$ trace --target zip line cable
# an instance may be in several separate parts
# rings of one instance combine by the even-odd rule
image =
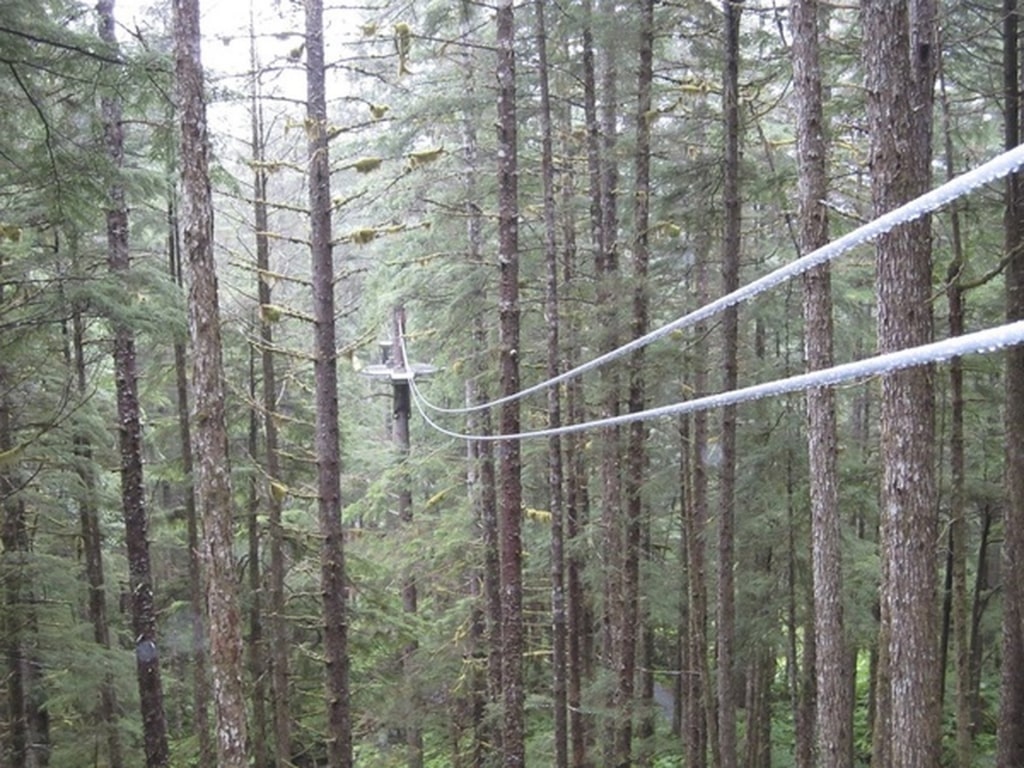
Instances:
[[[995,353],[1024,342],[1024,320],[976,332],[836,366],[755,385],[628,414],[560,427],[503,435],[486,435],[459,433],[440,426],[429,417],[415,389],[413,400],[421,416],[431,428],[449,437],[478,442],[494,442],[548,437],[696,412],[760,399],[812,388],[832,386],[848,381],[897,371],[966,355]]]
[[[474,413],[518,400],[584,374],[651,344],[673,332],[696,324],[733,305],[737,305],[835,258],[852,249],[890,231],[894,228],[928,214],[984,185],[1003,178],[1024,165],[1024,143],[947,182],[927,193],[855,229],[849,233],[742,287],[664,325],[570,370],[509,395],[485,403],[453,408],[438,406],[426,399],[415,385],[415,377],[410,378],[410,387],[424,408],[437,413],[454,415]],[[405,346],[403,337],[399,343]]]

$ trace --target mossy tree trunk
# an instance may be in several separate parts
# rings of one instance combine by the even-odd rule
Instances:
[[[246,707],[243,689],[244,661],[234,546],[234,505],[232,495],[225,401],[224,370],[216,269],[213,250],[213,211],[209,170],[210,153],[200,46],[200,18],[198,0],[174,0],[175,81],[180,132],[180,172],[182,184],[183,243],[189,266],[189,323],[192,357],[193,455],[195,459],[195,485],[201,521],[201,557],[205,578],[210,670],[216,719],[217,763],[220,768],[241,768],[249,766]]]

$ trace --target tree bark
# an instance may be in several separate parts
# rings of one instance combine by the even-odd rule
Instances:
[[[394,380],[394,408],[392,428],[392,438],[401,468],[399,474],[400,484],[397,490],[398,518],[403,525],[411,526],[413,519],[413,504],[408,465],[411,447],[409,428],[411,397],[410,386],[408,380]],[[392,346],[391,365],[395,371],[408,371],[408,361],[405,356],[405,348],[401,340],[405,338],[405,308],[400,305],[392,309],[391,332]],[[419,646],[416,638],[411,638],[402,649],[402,665],[406,691],[415,716],[416,710],[423,705],[418,694],[414,670],[414,656]],[[423,731],[413,717],[413,721],[403,727],[407,753],[407,765],[411,768],[423,768]],[[409,614],[416,614],[418,609],[418,595],[414,564],[407,567],[407,572],[403,578],[402,589],[403,610]]]
[[[88,613],[93,629],[93,639],[102,649],[109,650],[111,645],[106,603],[107,597],[103,561],[103,540],[100,524],[100,514],[97,502],[98,480],[92,454],[92,442],[86,430],[76,433],[74,441],[77,472],[82,485],[82,495],[79,504],[79,514],[86,575],[89,590]],[[118,725],[119,707],[113,674],[106,674],[101,685],[98,718],[106,733],[107,757],[110,768],[122,768],[124,764],[123,753]],[[72,319],[73,353],[78,395],[83,398],[88,396],[85,354],[85,329],[80,309],[76,307]],[[0,379],[0,390],[4,385]]]
[[[717,687],[718,709],[718,734],[721,768],[737,768],[737,745],[736,722],[737,695],[734,689],[735,661],[734,517],[735,511],[737,406],[727,406],[722,409],[721,432],[721,463],[719,473],[719,500],[717,590],[718,601],[716,635],[718,668]],[[722,250],[722,293],[727,295],[739,287],[741,220],[741,203],[739,195],[740,131],[738,90],[740,3],[733,0],[724,0],[726,57],[723,86],[723,100],[725,143],[723,190],[725,217]],[[722,391],[732,391],[738,384],[738,309],[733,305],[722,313],[723,365]]]
[[[887,644],[890,722],[886,764],[908,768],[938,765],[940,732],[936,592],[938,526],[934,472],[934,401],[932,368],[922,367],[883,376],[881,406],[881,456],[884,466],[881,533],[883,568],[881,596],[883,602],[881,634]],[[907,5],[866,0],[862,6],[865,41],[873,204],[877,216],[925,192],[929,184],[932,94],[935,62],[935,8],[933,0],[915,0]],[[930,221],[925,218],[880,237],[876,246],[879,352],[888,352],[929,342],[932,338]]]
[[[5,664],[6,712],[8,745],[0,755],[9,759],[11,768],[42,768],[49,764],[49,717],[39,678],[40,666],[33,657],[38,629],[30,569],[32,565],[32,534],[28,524],[25,498],[21,495],[22,481],[17,468],[0,467],[0,581],[3,585],[2,641]],[[9,369],[0,360],[0,455],[15,450],[16,410],[10,396],[12,385]],[[3,299],[3,283],[0,283],[0,304]]]
[[[965,411],[964,384],[964,368],[961,358],[953,358],[949,365],[950,397],[950,458],[949,603],[952,616],[955,665],[955,698],[956,760],[960,768],[970,768],[972,761],[969,646],[968,638],[969,606],[967,583],[967,545],[968,531],[966,511],[964,415]],[[955,201],[950,206],[951,241],[953,258],[947,270],[946,292],[948,304],[948,327],[950,338],[964,333],[965,298],[961,278],[965,264],[959,207]],[[955,175],[950,110],[941,56],[937,65],[940,85],[946,177],[950,181]],[[948,641],[944,631],[940,667],[942,678],[940,685],[940,706],[943,698]]]
[[[713,756],[712,763],[717,766],[719,762],[716,697],[709,663],[707,553],[707,541],[709,529],[709,475],[707,461],[709,445],[707,411],[701,411],[692,415],[692,463],[691,500],[686,513],[685,527],[688,603],[688,653],[692,667],[686,671],[688,677],[689,721],[684,728],[688,768],[703,768],[707,763],[709,746]],[[709,299],[706,247],[700,243],[695,267],[696,299],[697,306],[703,306]],[[708,363],[699,353],[689,367],[693,372],[693,391],[697,397],[708,392]],[[694,326],[693,338],[707,338],[708,323],[700,322]]]
[[[215,759],[215,745],[212,737],[209,718],[210,686],[208,667],[205,597],[199,536],[199,521],[197,513],[189,406],[186,342],[176,337],[174,344],[176,404],[179,438],[181,445],[181,469],[185,479],[184,500],[189,561],[189,597],[191,608],[191,632],[193,675],[193,726],[197,735],[199,764],[212,764]],[[184,288],[177,210],[172,196],[168,208],[168,242],[169,272],[177,286]]]
[[[840,514],[838,498],[838,455],[835,395],[831,387],[806,391],[809,474],[812,521],[812,558],[814,606],[816,715],[815,722],[816,764],[833,768],[848,768],[852,765],[851,740],[853,709],[844,622]],[[799,246],[804,254],[828,243],[826,148],[824,132],[817,0],[794,0],[792,8],[794,87],[798,126],[797,134],[799,217]],[[833,327],[830,265],[825,264],[804,276],[804,309],[806,364],[809,371],[833,366]]]
[[[291,757],[291,723],[289,681],[289,645],[286,612],[284,539],[281,515],[286,489],[282,474],[278,435],[277,380],[274,356],[274,340],[273,325],[264,315],[263,308],[273,304],[270,277],[270,233],[266,147],[261,98],[260,66],[256,54],[254,21],[250,7],[250,25],[252,37],[250,52],[253,74],[251,101],[252,118],[253,192],[258,300],[261,308],[261,320],[259,328],[261,372],[262,376],[260,398],[265,449],[264,468],[268,490],[265,494],[267,505],[267,525],[269,537],[269,566],[265,588],[268,594],[268,632],[275,762],[283,766]]]
[[[321,586],[323,606],[327,719],[326,736],[329,768],[350,768],[353,760],[349,687],[347,582],[341,509],[337,365],[329,154],[328,150],[323,15],[323,0],[305,0],[305,25],[310,216],[314,330],[314,362],[316,417],[317,498],[321,545]]]
[[[189,324],[193,358],[193,455],[197,458],[195,484],[202,524],[202,560],[205,570],[210,659],[217,727],[217,761],[219,768],[241,768],[248,766],[246,709],[242,683],[244,667],[240,614],[233,553],[234,523],[224,393],[222,344],[213,245],[213,213],[209,173],[209,148],[200,47],[199,9],[197,0],[174,0],[175,78],[181,141],[181,178],[183,189],[184,249],[189,261]]]
[[[512,0],[501,0],[497,5],[498,171],[498,231],[500,384],[502,396],[514,395],[519,389],[519,376],[518,197],[515,48],[515,20]],[[499,499],[498,505],[501,559],[503,723],[502,743],[504,767],[511,768],[525,764],[523,652],[524,638],[522,607],[522,552],[521,529],[522,503],[520,444],[515,438],[498,442]],[[501,405],[499,435],[514,435],[520,431],[519,402],[514,400]]]
[[[270,768],[267,740],[267,717],[266,713],[267,685],[266,666],[263,631],[263,600],[259,513],[260,509],[261,485],[259,473],[253,472],[248,483],[247,518],[247,533],[248,561],[246,565],[249,591],[248,601],[249,634],[245,641],[251,685],[252,725],[250,732],[252,747],[252,765],[256,768]],[[255,465],[259,456],[259,415],[257,407],[256,359],[257,351],[253,345],[249,348],[249,418],[247,447],[250,459]]]
[[[555,757],[555,768],[568,768],[568,721],[567,698],[567,626],[565,592],[564,509],[563,471],[561,438],[554,434],[548,441],[547,458],[547,487],[551,519],[550,559],[552,628],[551,677]],[[559,343],[560,318],[559,305],[559,267],[557,242],[552,117],[547,49],[547,30],[543,0],[535,0],[535,25],[539,81],[544,232],[546,345],[547,349],[546,374],[551,379],[560,372],[561,354]],[[547,394],[548,427],[555,430],[561,426],[561,397],[562,387],[549,387]]]
[[[490,754],[501,754],[501,727],[486,716],[486,704],[500,708],[502,693],[500,553],[498,526],[496,474],[493,443],[485,442],[469,442],[467,449],[471,474],[470,490],[476,523],[483,544],[483,562],[481,570],[475,577],[482,586],[483,596],[481,638],[486,648],[486,668],[482,701],[478,701],[473,766],[481,767]],[[467,262],[476,266],[484,261],[484,213],[478,201],[479,152],[477,131],[473,116],[468,110],[461,115],[463,142]],[[475,317],[472,330],[474,358],[479,362],[466,386],[467,407],[488,402],[488,391],[479,381],[487,373],[488,333],[485,312],[487,289],[479,283],[473,294]],[[476,91],[476,70],[471,47],[467,46],[464,61],[464,86],[470,98]],[[467,432],[489,435],[493,432],[490,414],[486,410],[467,419]],[[470,17],[465,11],[460,20],[460,33],[465,40],[470,36]]]
[[[574,433],[567,436],[564,445],[565,496],[564,500],[566,549],[565,570],[566,614],[566,701],[569,713],[570,766],[581,768],[587,763],[587,747],[591,719],[582,711],[583,687],[590,668],[589,648],[591,639],[588,605],[582,579],[584,564],[580,545],[587,518],[586,470],[583,464],[583,435]],[[577,231],[572,211],[576,188],[576,181],[570,165],[563,171],[561,188],[562,214],[562,239],[561,262],[563,291],[573,285],[577,275]],[[576,366],[579,334],[579,326],[576,313],[566,313],[562,369],[569,370]],[[567,423],[580,423],[583,419],[583,393],[581,380],[577,378],[568,382],[565,388],[565,410]],[[563,152],[571,157],[577,146],[573,141],[571,115],[568,109],[560,111],[560,129],[564,137]]]
[[[141,410],[138,395],[138,379],[134,332],[126,322],[115,319],[113,326],[113,351],[119,432],[120,457],[121,501],[126,533],[125,540],[128,555],[133,634],[135,638],[136,667],[147,767],[167,766],[169,759],[151,572],[145,503]],[[105,143],[113,180],[109,186],[106,213],[108,271],[122,280],[126,280],[130,265],[128,234],[128,211],[124,187],[119,177],[124,165],[124,138],[121,102],[113,96],[102,96],[101,105]],[[102,0],[97,4],[100,38],[116,50],[117,42],[114,30],[114,0]]]
[[[646,444],[649,431],[645,422],[635,421],[629,424],[627,436],[627,464],[625,478],[625,532],[622,583],[621,645],[618,666],[618,694],[623,720],[620,724],[617,747],[619,764],[632,762],[633,722],[638,647],[646,611],[641,611],[640,564],[644,527],[644,500],[642,491],[647,463]],[[651,154],[650,117],[652,106],[654,7],[652,0],[640,0],[637,11],[640,17],[639,56],[637,83],[635,171],[633,202],[632,278],[633,283],[631,334],[634,339],[647,335],[649,326],[648,267],[650,258],[649,235],[651,184]],[[642,347],[632,353],[629,361],[628,408],[630,413],[638,413],[646,407],[645,353]]]
[[[1018,346],[1006,351],[1005,455],[1005,477],[1008,493],[1003,523],[1004,537],[1001,580],[1003,587],[1002,654],[997,763],[1006,766],[1024,764],[1024,730],[1020,725],[1024,720],[1024,348]],[[1007,183],[1005,219],[1005,249],[1009,259],[1006,270],[1005,287],[1007,321],[1024,319],[1024,178],[1018,173],[1010,176]],[[1020,143],[1020,118],[1019,11],[1015,0],[1004,0],[1004,38],[1005,146],[1010,148]]]
[[[588,165],[591,181],[591,215],[598,313],[598,348],[603,354],[619,345],[619,315],[617,293],[619,276],[618,205],[619,168],[615,150],[618,140],[618,41],[608,25],[601,25],[595,50],[592,7],[589,1],[584,5],[584,80],[588,143]],[[621,764],[630,758],[622,751],[627,747],[632,702],[623,697],[622,676],[624,617],[623,571],[624,565],[624,522],[622,506],[622,450],[620,429],[616,426],[600,428],[600,516],[602,596],[601,631],[601,663],[607,670],[613,682],[607,688],[602,731],[604,760],[609,764]],[[602,367],[600,374],[600,416],[606,419],[620,414],[621,376],[616,365]],[[613,19],[616,8],[612,0],[598,0],[598,10],[601,21]]]

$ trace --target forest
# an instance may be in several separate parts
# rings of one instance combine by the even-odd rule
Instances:
[[[1014,0],[490,0],[248,0],[3,0],[0,4],[0,665],[0,766],[7,768],[363,768],[624,768],[1024,767],[1024,344],[1023,11]]]

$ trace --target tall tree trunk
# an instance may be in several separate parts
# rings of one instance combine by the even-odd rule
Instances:
[[[263,631],[263,598],[259,516],[261,492],[261,479],[259,473],[253,471],[248,483],[247,516],[247,534],[248,556],[247,569],[249,593],[249,634],[245,644],[248,660],[249,675],[251,680],[252,726],[250,730],[253,766],[257,768],[269,768],[270,764],[267,740],[267,719],[266,710],[267,686]],[[256,465],[259,455],[259,415],[257,407],[256,359],[257,351],[254,346],[249,347],[249,418],[247,447],[250,459]]]
[[[557,434],[549,438],[547,459],[549,508],[551,513],[550,556],[552,629],[551,682],[554,728],[555,768],[568,768],[568,726],[566,662],[567,650],[567,627],[565,593],[564,513],[563,470],[561,439]],[[544,251],[546,275],[545,304],[544,308],[547,328],[547,377],[552,378],[559,374],[561,358],[559,342],[559,266],[557,245],[552,115],[549,88],[546,22],[544,12],[544,0],[534,0],[539,85],[542,151],[541,162],[544,210]],[[547,397],[548,426],[554,430],[561,426],[561,387],[549,387]]]
[[[938,532],[934,470],[934,410],[933,371],[927,366],[886,375],[882,381],[881,420],[881,458],[884,465],[881,535],[883,565],[882,598],[882,635],[888,646],[889,703],[891,716],[887,764],[909,768],[939,764],[940,725],[936,593],[936,544]],[[865,42],[873,201],[877,216],[925,192],[929,184],[932,94],[936,51],[934,0],[915,0],[908,5],[866,0],[862,6]],[[932,338],[931,297],[931,240],[929,219],[922,219],[883,236],[877,242],[878,347],[883,353],[926,343]]]
[[[502,690],[500,556],[498,528],[496,475],[493,443],[485,442],[469,442],[468,451],[474,479],[470,484],[475,517],[483,545],[483,568],[478,577],[483,587],[482,639],[486,647],[485,699],[495,710],[501,706]],[[464,187],[468,263],[475,265],[484,261],[483,211],[478,202],[479,153],[477,131],[473,116],[467,108],[461,116],[465,166]],[[472,294],[476,311],[472,329],[474,358],[479,361],[474,377],[467,382],[467,406],[488,402],[487,388],[479,381],[487,372],[488,331],[485,314],[487,289],[482,284]],[[474,766],[481,766],[488,754],[500,754],[502,728],[491,719],[485,718],[485,706],[480,702],[474,749]],[[464,86],[469,100],[476,93],[476,70],[471,47],[466,47],[464,71]],[[491,416],[486,410],[467,420],[467,430],[472,433],[492,434]],[[471,30],[468,7],[463,5],[459,31],[464,40],[469,38]]]
[[[796,520],[796,504],[793,471],[793,451],[787,448],[787,592],[787,637],[786,662],[795,732],[794,761],[797,768],[808,768],[814,763],[816,670],[817,648],[815,633],[813,602],[813,584],[809,585],[806,596],[798,596],[801,584],[797,571],[798,546],[796,541],[799,530]],[[801,623],[798,611],[798,599],[803,599],[802,604],[808,607]]]
[[[125,523],[132,611],[132,627],[136,649],[136,666],[147,766],[151,768],[167,765],[169,760],[150,562],[143,471],[142,428],[134,332],[126,322],[114,319],[113,351],[119,431],[121,492],[122,511]],[[101,102],[106,150],[114,175],[109,187],[106,214],[108,271],[122,280],[126,280],[130,265],[128,234],[128,211],[123,184],[118,176],[124,164],[124,137],[120,101],[112,96],[103,96]],[[102,0],[98,5],[100,38],[116,49],[113,0]]]
[[[688,540],[688,520],[691,514],[692,502],[692,436],[690,415],[683,415],[678,420],[677,427],[679,440],[678,463],[678,488],[680,509],[678,558],[680,571],[676,646],[675,653],[677,674],[673,682],[674,698],[671,733],[689,747],[689,735],[687,729],[691,721],[693,708],[699,698],[691,695],[692,684],[691,677],[692,662],[689,644],[689,617],[691,609],[688,586],[689,561],[687,556]],[[682,376],[684,383],[690,380],[688,360],[684,357]]]
[[[469,459],[474,471],[470,486],[476,521],[483,544],[483,573],[477,576],[483,587],[483,601],[480,639],[485,647],[486,663],[482,696],[476,728],[473,765],[478,767],[487,764],[487,755],[501,753],[501,727],[487,716],[485,702],[494,707],[500,707],[503,689],[502,684],[500,558],[498,527],[496,472],[493,451],[490,442],[471,442]],[[472,418],[467,420],[467,431],[479,434],[492,434],[491,422],[486,413],[480,419]],[[487,401],[486,390],[471,382],[467,386],[467,405],[479,404]],[[485,342],[487,332],[482,328],[474,329],[475,344],[479,350]]]
[[[341,508],[337,365],[329,154],[328,150],[323,15],[323,0],[306,0],[305,24],[309,182],[314,331],[314,361],[316,416],[317,497],[321,544],[321,583],[324,628],[327,720],[326,735],[329,768],[350,768],[352,761],[351,717],[349,705],[349,684],[347,585]]]
[[[1004,537],[1001,580],[1003,588],[1002,654],[997,763],[1006,766],[1024,764],[1024,673],[1024,348],[1019,346],[1006,351],[1005,462],[1005,478],[1008,491],[1004,519]],[[1024,182],[1020,173],[1009,176],[1007,184],[1005,219],[1005,249],[1009,258],[1005,280],[1007,320],[1013,321],[1024,318]],[[1020,122],[1019,11],[1016,0],[1004,0],[1004,40],[1005,146],[1010,148],[1020,143]]]
[[[253,72],[251,100],[251,136],[254,173],[253,180],[253,211],[254,215],[258,298],[261,307],[260,338],[261,388],[260,398],[265,449],[264,470],[269,491],[265,495],[268,507],[267,520],[269,539],[269,571],[266,575],[265,588],[268,594],[268,638],[272,696],[272,712],[274,739],[274,759],[279,766],[291,759],[291,718],[289,684],[289,644],[286,618],[284,538],[281,515],[286,489],[282,476],[278,435],[277,382],[274,354],[273,326],[262,309],[272,304],[270,268],[270,232],[266,159],[266,146],[261,99],[260,64],[257,58],[253,12],[250,4],[251,63]]]
[[[109,650],[111,645],[106,603],[107,597],[103,561],[103,540],[100,523],[100,514],[97,502],[98,480],[92,454],[92,441],[86,430],[81,430],[74,439],[77,472],[82,485],[82,496],[79,506],[79,514],[86,575],[89,590],[88,611],[93,630],[93,640],[103,649]],[[124,764],[118,721],[119,709],[114,677],[109,673],[104,676],[100,689],[99,720],[105,732],[109,768],[122,768]],[[85,328],[80,310],[75,308],[72,320],[73,353],[78,395],[83,398],[88,397],[85,354]],[[0,390],[4,386],[0,380]]]
[[[613,40],[609,25],[601,25],[599,57],[595,57],[592,7],[589,1],[584,4],[584,48],[583,55],[585,102],[588,140],[588,168],[591,180],[591,220],[595,254],[595,272],[599,318],[597,346],[602,354],[618,347],[619,325],[617,294],[618,284],[618,164],[615,152],[618,131],[617,60],[618,40]],[[618,764],[629,760],[622,752],[625,723],[629,720],[631,703],[623,699],[623,691],[618,681],[622,656],[623,610],[622,575],[624,551],[622,504],[621,442],[619,427],[613,426],[600,429],[600,464],[601,510],[600,520],[602,597],[601,632],[601,660],[613,681],[607,689],[602,737],[605,763]],[[620,409],[620,377],[617,365],[603,367],[600,372],[600,414],[602,418],[618,416]],[[599,0],[598,9],[602,20],[614,18],[615,9],[612,0]]]
[[[0,467],[0,581],[3,585],[2,637],[5,660],[4,678],[7,702],[6,715],[9,744],[0,754],[9,759],[11,768],[41,768],[49,763],[49,717],[39,679],[39,665],[33,657],[32,649],[36,644],[37,623],[31,573],[32,557],[32,536],[28,522],[25,498],[21,495],[22,481],[16,468]],[[0,454],[10,455],[15,449],[16,409],[10,397],[11,378],[8,368],[0,361]],[[0,303],[3,299],[3,283],[0,283]]]
[[[692,415],[693,424],[691,502],[687,511],[685,532],[689,613],[688,633],[689,655],[692,668],[687,670],[689,682],[690,722],[684,727],[688,768],[703,768],[707,763],[709,746],[712,753],[714,766],[719,764],[716,697],[709,663],[707,553],[709,522],[709,478],[706,460],[709,445],[707,411],[701,411]],[[696,303],[702,307],[709,299],[706,245],[700,243],[695,267]],[[706,359],[698,353],[689,368],[693,369],[693,390],[698,397],[708,392],[708,371]],[[701,322],[694,326],[693,339],[705,339],[709,329],[707,323]]]
[[[197,514],[189,407],[186,341],[176,337],[174,341],[176,404],[179,438],[181,445],[181,468],[185,481],[184,498],[189,564],[188,568],[193,678],[193,727],[197,735],[199,764],[212,764],[215,759],[215,747],[209,722],[210,683],[208,675],[205,597],[199,536],[199,520]],[[184,281],[176,204],[172,193],[168,206],[168,245],[169,271],[176,285],[184,289]]]
[[[964,368],[960,358],[954,358],[949,365],[950,391],[950,558],[950,592],[956,676],[955,691],[956,752],[959,768],[970,768],[972,748],[968,627],[969,623],[969,604],[967,584],[967,546],[968,530],[966,513],[964,415]],[[951,338],[964,333],[964,292],[961,281],[965,260],[961,232],[961,223],[958,204],[951,203],[950,217],[953,258],[947,270],[948,329]],[[950,181],[955,175],[949,99],[947,93],[942,56],[937,64],[940,85],[946,177]],[[945,675],[946,644],[944,643],[940,666],[943,683]],[[940,683],[940,706],[945,685]]]
[[[841,566],[841,522],[838,498],[838,457],[835,394],[829,387],[806,392],[809,474],[812,520],[812,553],[816,666],[815,671],[816,702],[815,739],[818,765],[834,768],[848,768],[852,765],[851,740],[853,708],[843,610],[843,586]],[[805,254],[824,245],[828,242],[826,148],[824,133],[817,0],[794,0],[792,8],[794,87],[798,126],[797,130],[799,217],[799,245]],[[827,263],[804,276],[804,310],[806,361],[809,370],[828,368],[833,364],[833,327],[830,268]]]
[[[630,764],[632,757],[632,718],[638,647],[642,624],[640,574],[644,503],[642,491],[647,460],[646,455],[647,425],[640,420],[629,424],[625,484],[625,539],[621,593],[621,646],[617,673],[618,699],[623,720],[620,724],[616,750],[620,764]],[[638,83],[633,220],[632,275],[634,283],[632,302],[632,335],[634,339],[647,335],[649,323],[648,285],[650,197],[651,193],[650,172],[651,149],[650,120],[652,105],[654,6],[652,0],[640,0],[638,7],[640,20]],[[628,406],[630,414],[642,411],[646,406],[645,355],[642,347],[632,353],[629,363]]]
[[[565,585],[567,606],[566,625],[566,702],[569,710],[570,766],[581,768],[586,764],[590,718],[583,712],[583,685],[590,668],[589,646],[591,634],[588,606],[583,584],[584,559],[581,555],[580,538],[583,534],[587,518],[586,470],[583,464],[583,436],[578,433],[568,435],[564,445],[565,491],[565,532],[566,540]],[[562,173],[562,279],[563,291],[574,285],[577,269],[577,235],[572,203],[576,192],[575,178],[570,166]],[[566,313],[563,369],[570,370],[577,365],[579,329],[575,313]],[[569,424],[582,422],[583,394],[581,380],[576,378],[567,383],[565,390],[566,420]],[[564,108],[561,112],[561,134],[566,137],[572,137],[571,113]],[[570,157],[575,149],[571,138],[566,138],[563,152]]]
[[[735,658],[734,514],[735,508],[737,406],[727,406],[722,410],[721,433],[721,462],[719,474],[719,500],[717,590],[718,599],[716,632],[718,665],[717,693],[718,697],[718,733],[721,768],[737,768],[736,697],[734,688]],[[738,90],[740,2],[724,0],[726,58],[723,86],[723,100],[725,143],[723,193],[725,216],[722,251],[722,294],[731,293],[739,287],[741,220],[741,203],[739,195],[740,131]],[[722,316],[723,364],[722,392],[736,389],[738,381],[738,309],[734,305],[724,311]]]
[[[261,559],[259,509],[264,495],[274,506],[277,492],[263,493],[261,473],[253,472],[249,482],[248,550],[248,568],[250,593],[248,654],[252,682],[253,708],[252,745],[254,764],[259,768],[270,765],[266,731],[267,660],[264,651],[263,626],[265,616],[263,611],[264,577]],[[267,284],[269,245],[267,202],[267,173],[264,163],[264,141],[260,87],[260,64],[257,56],[255,23],[252,2],[249,4],[249,35],[251,75],[250,107],[251,145],[254,172],[253,195],[254,218],[257,258],[257,277],[260,306],[256,320],[261,334],[269,325],[263,318],[263,286]],[[263,360],[271,352],[265,343],[250,348],[250,396],[249,455],[254,465],[258,462],[260,413],[256,379],[256,354]],[[288,758],[286,743],[275,749],[275,757]],[[270,475],[273,483],[277,481],[276,475]],[[276,714],[278,705],[271,704]],[[280,514],[280,505],[278,501],[278,518]],[[268,516],[273,517],[273,508]]]
[[[498,157],[498,199],[499,332],[501,392],[503,396],[514,395],[519,389],[518,188],[515,50],[515,21],[512,0],[500,0],[497,7]],[[524,648],[522,605],[522,552],[521,529],[522,501],[520,444],[515,438],[498,442],[499,497],[498,502],[501,560],[502,635],[502,673],[504,724],[502,736],[503,764],[508,768],[524,765],[524,688],[522,659]],[[513,399],[501,406],[499,434],[515,435],[520,429],[519,402]]]
[[[408,463],[411,449],[409,427],[411,394],[408,380],[394,380],[394,408],[392,430],[392,437],[401,467],[399,474],[400,486],[397,491],[398,517],[402,524],[408,527],[413,523],[413,506]],[[392,345],[391,365],[395,371],[409,371],[403,340],[405,336],[405,309],[400,305],[392,309],[391,333]],[[418,648],[418,641],[412,637],[402,650],[402,664],[406,690],[414,711],[422,706],[416,688],[414,673],[414,656]],[[423,731],[415,721],[403,727],[407,750],[407,765],[411,768],[423,768]],[[402,589],[403,610],[408,614],[415,615],[418,609],[417,584],[413,564],[403,578]]]
[[[583,88],[585,149],[589,199],[590,242],[595,258],[595,275],[600,291],[603,272],[602,235],[600,127],[598,113],[593,27],[593,0],[582,0],[581,78]],[[588,668],[580,671],[584,680],[594,680],[596,668],[604,663],[594,651],[598,629],[598,620],[584,583],[585,565],[582,557],[572,557],[569,564],[570,595],[579,594],[579,600],[573,600],[574,610],[580,612],[570,630],[570,642],[578,642],[580,657]],[[569,522],[570,540],[583,535],[590,529],[589,501],[589,480],[581,442],[573,440],[570,449],[572,463],[570,489]],[[575,379],[570,386],[567,400],[570,421],[582,421],[586,409],[582,386]],[[584,764],[586,752],[597,739],[597,715],[579,718],[583,730],[577,737],[581,742]],[[601,434],[602,451],[612,452],[617,435],[607,431]],[[602,521],[609,496],[602,486],[601,501]],[[598,560],[601,567],[610,568],[602,552]],[[601,376],[600,390],[605,391],[606,373]],[[599,339],[599,346],[603,351],[605,341]],[[606,306],[599,296],[598,305]],[[600,325],[609,325],[603,318]],[[602,624],[602,638],[606,635]]]
[[[206,599],[209,634],[209,651],[217,728],[217,763],[220,768],[242,768],[248,766],[246,709],[242,683],[244,668],[240,613],[233,552],[234,527],[223,375],[223,360],[216,273],[213,250],[213,213],[209,173],[209,148],[200,47],[198,0],[174,0],[175,75],[181,137],[181,175],[184,205],[184,244],[190,267],[189,324],[193,358],[193,455],[197,458],[195,484],[202,524],[202,560],[206,577]]]

